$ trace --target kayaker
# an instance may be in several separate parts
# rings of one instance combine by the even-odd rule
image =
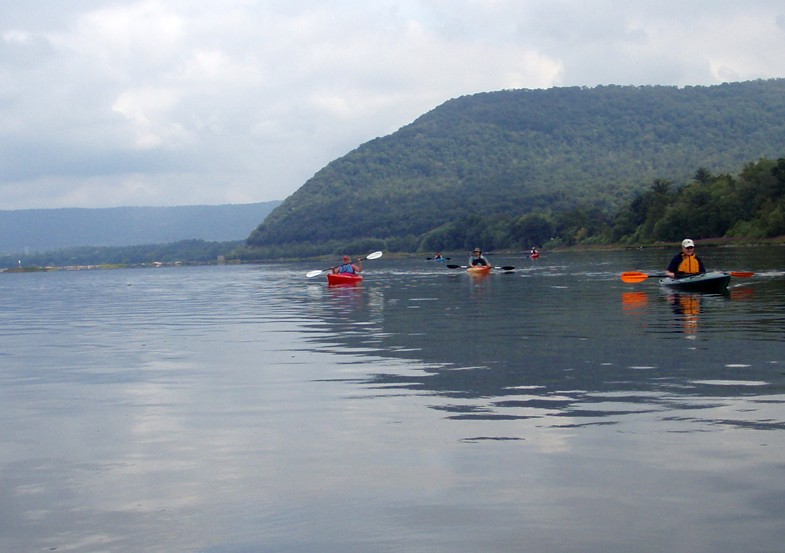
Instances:
[[[350,256],[344,254],[342,265],[332,268],[332,273],[340,273],[359,274],[362,270],[362,264],[361,259],[358,259],[357,264],[352,263]]]
[[[482,250],[479,248],[475,248],[472,253],[472,255],[469,260],[468,264],[470,267],[483,266],[488,266],[489,264],[486,258],[482,254]]]
[[[433,259],[436,260],[440,260],[444,259],[441,253],[440,252],[436,252]]]
[[[539,253],[536,248],[537,247],[532,247],[529,256],[531,257],[529,258],[535,259],[539,257]]]
[[[683,239],[681,246],[681,252],[675,256],[670,262],[666,271],[667,276],[671,278],[676,278],[698,274],[702,274],[706,272],[705,266],[699,257],[695,255],[695,246],[693,240],[689,239]]]

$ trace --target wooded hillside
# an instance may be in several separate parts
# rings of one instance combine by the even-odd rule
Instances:
[[[256,255],[319,254],[350,244],[382,241],[391,249],[413,250],[430,247],[433,235],[446,226],[497,217],[512,223],[529,214],[551,215],[578,209],[610,216],[661,179],[677,188],[693,180],[698,168],[712,175],[738,172],[745,164],[763,157],[775,159],[785,154],[785,78],[705,87],[623,86],[504,91],[478,94],[450,100],[389,136],[374,139],[323,168],[268,216],[248,238],[247,245]]]

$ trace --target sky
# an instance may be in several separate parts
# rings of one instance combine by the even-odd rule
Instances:
[[[0,210],[43,208],[238,204],[286,199],[324,166],[370,140],[390,134],[452,98],[486,91],[598,85],[701,85],[785,77],[785,4],[780,0],[399,0],[29,0],[0,3]]]

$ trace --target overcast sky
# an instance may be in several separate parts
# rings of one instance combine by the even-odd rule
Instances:
[[[632,0],[78,0],[19,0],[0,3],[0,209],[244,203],[285,199],[323,166],[369,140],[392,133],[424,113],[456,96],[503,89],[608,84],[710,85],[723,82],[785,77],[785,3],[781,0]]]

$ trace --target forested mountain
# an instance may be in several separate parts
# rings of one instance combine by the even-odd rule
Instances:
[[[472,95],[450,100],[387,137],[373,139],[323,168],[269,215],[248,238],[247,246],[258,254],[279,255],[288,253],[315,254],[353,245],[383,242],[390,250],[439,247],[438,237],[454,232],[456,223],[462,225],[469,241],[482,240],[494,218],[507,224],[527,223],[526,214],[547,218],[566,212],[603,214],[609,217],[659,180],[674,184],[674,189],[692,181],[698,169],[712,175],[739,171],[745,164],[763,158],[780,158],[785,151],[785,78],[705,87],[631,86],[604,86],[593,88],[556,88],[545,90],[510,90]]]
[[[120,246],[160,244],[185,240],[228,241],[241,240],[281,202],[273,201],[253,204],[232,204],[211,206],[129,207],[86,209],[78,208],[15,210],[0,211],[0,253],[20,253],[83,246]]]

